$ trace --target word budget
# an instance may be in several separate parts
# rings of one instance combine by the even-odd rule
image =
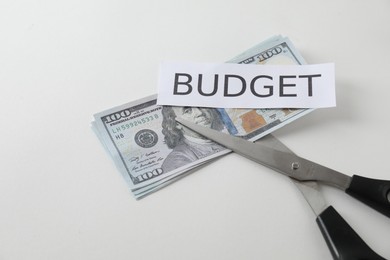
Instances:
[[[248,86],[251,94],[254,96],[262,98],[273,96],[275,92],[274,82],[277,83],[276,94],[280,97],[297,97],[297,92],[287,90],[287,88],[290,90],[298,86],[307,89],[306,95],[310,97],[313,96],[313,78],[321,77],[321,74],[303,75],[280,75],[276,81],[271,75],[257,75],[247,81],[248,80],[239,75],[231,74],[220,75],[218,74],[214,74],[213,82],[208,82],[212,84],[203,83],[203,74],[197,74],[197,80],[193,80],[193,78],[190,74],[184,73],[175,73],[175,77],[173,85],[173,95],[187,95],[191,94],[195,86],[199,95],[207,97],[216,95],[218,92],[225,97],[235,97],[243,95],[247,90]],[[219,85],[220,77],[224,78],[222,84]],[[305,79],[304,83],[299,79]],[[221,87],[223,91],[219,91]]]

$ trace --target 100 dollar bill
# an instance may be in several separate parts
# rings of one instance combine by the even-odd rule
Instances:
[[[95,120],[92,124],[93,129],[113,159],[117,167],[128,184],[135,197],[140,198],[176,180],[205,163],[229,152],[219,145],[203,138],[195,133],[177,124],[175,118],[180,117],[217,130],[239,136],[249,140],[256,140],[311,111],[307,109],[225,109],[159,106],[156,105],[156,95],[155,95],[98,113],[94,116]],[[270,39],[254,47],[228,62],[251,64],[305,64],[303,59],[288,39],[279,36]]]

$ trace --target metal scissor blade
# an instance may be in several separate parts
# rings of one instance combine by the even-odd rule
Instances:
[[[319,190],[319,186],[317,182],[313,181],[309,181],[301,182],[291,178],[290,179],[300,191],[303,196],[313,211],[317,216],[321,214],[328,206],[322,194]],[[271,134],[266,135],[266,136],[255,142],[256,144],[263,145],[273,148],[277,150],[292,154],[295,153],[285,145]]]
[[[300,191],[312,209],[313,211],[317,216],[321,214],[328,206],[323,196],[319,190],[319,186],[318,186],[317,182],[313,181],[301,182],[291,179],[295,185]]]
[[[275,150],[276,150],[291,154],[296,156],[294,152],[291,150],[278,139],[271,134],[269,134],[254,142],[257,144],[261,144],[260,145],[266,146]]]
[[[266,166],[280,172],[285,175],[292,177],[297,178],[297,176],[292,176],[291,171],[291,161],[295,161],[298,157],[296,155],[286,152],[276,150],[270,147],[263,145],[259,145],[245,140],[241,138],[222,133],[212,129],[204,127],[188,121],[177,118],[176,117],[176,121],[185,126],[207,138],[220,144],[233,151],[258,163]]]
[[[260,164],[264,165],[292,178],[302,181],[320,181],[344,190],[349,187],[351,179],[349,176],[343,174],[300,157],[296,155],[289,150],[283,149],[279,150],[269,146],[255,144],[246,140],[216,131],[176,117],[176,121],[194,131],[209,139],[214,141],[239,154]]]

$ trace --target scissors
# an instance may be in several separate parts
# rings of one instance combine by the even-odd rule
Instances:
[[[316,221],[323,236],[332,255],[335,260],[368,260],[385,259],[372,250],[364,241],[331,205],[327,205],[318,188],[318,183],[322,183],[328,185],[338,188],[388,217],[390,217],[390,181],[373,179],[364,177],[357,175],[349,176],[298,156],[292,152],[289,148],[276,138],[269,134],[255,143],[205,127],[196,124],[182,119],[176,118],[177,122],[211,140],[218,143],[239,154],[289,177],[301,192],[312,209],[317,216]]]

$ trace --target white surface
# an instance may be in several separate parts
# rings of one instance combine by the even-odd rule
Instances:
[[[224,62],[271,35],[280,34],[288,36],[309,63],[336,62],[337,108],[317,110],[280,130],[275,134],[298,154],[346,173],[366,175],[375,178],[390,179],[389,151],[390,147],[389,99],[390,31],[389,0],[303,1],[221,1],[94,1],[90,0],[46,1],[5,0],[0,3],[0,106],[1,111],[0,146],[0,259],[170,259],[331,259],[328,249],[317,227],[312,212],[297,189],[284,177],[233,154],[221,159],[209,166],[140,201],[133,199],[120,175],[89,127],[93,113],[156,93],[158,66],[162,60],[172,59],[206,62]],[[390,259],[390,220],[335,189],[325,187],[324,195],[375,251]]]
[[[162,62],[159,71],[157,104],[162,105],[189,106],[224,108],[313,108],[334,107],[336,102],[335,93],[335,68],[334,63],[303,65],[265,65],[259,66],[255,64],[211,63],[188,62],[183,61],[179,62]]]

